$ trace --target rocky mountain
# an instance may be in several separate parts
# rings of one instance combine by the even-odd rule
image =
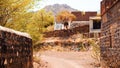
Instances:
[[[76,9],[72,8],[66,4],[56,4],[52,5],[49,5],[44,7],[43,10],[44,8],[47,12],[50,11],[55,15],[61,11],[66,10],[71,12],[72,11],[78,11]]]

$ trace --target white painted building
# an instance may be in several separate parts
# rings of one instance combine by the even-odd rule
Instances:
[[[101,17],[93,16],[95,17],[90,17],[90,21],[89,26],[90,26],[89,29],[90,33],[100,33],[101,31]]]
[[[64,25],[61,23],[57,23],[55,22],[54,26],[54,30],[60,30],[64,28]]]
[[[59,30],[66,29],[64,26],[64,24],[59,22],[60,23],[56,22],[55,22],[54,26],[54,30]],[[70,22],[68,22],[68,30],[70,27]]]
[[[89,27],[89,32],[87,32],[91,34],[91,33],[95,34],[95,35],[100,33],[101,31],[101,17],[97,15],[97,12],[83,12],[85,13],[77,11],[76,12],[72,12],[72,15],[73,13],[76,17],[76,20],[75,20],[70,23],[69,21],[68,25],[68,29],[70,29],[81,26],[88,25]],[[56,23],[55,21],[55,25],[54,30],[58,30],[65,29],[64,24],[60,23]],[[86,29],[85,28],[85,30],[86,30]]]

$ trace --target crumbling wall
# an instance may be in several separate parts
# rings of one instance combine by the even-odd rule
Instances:
[[[102,68],[120,68],[120,0],[108,0],[110,1],[106,0],[104,0],[101,2],[101,6],[102,22],[102,32],[101,43],[101,47],[100,45],[101,49],[101,64]]]
[[[76,28],[65,30],[60,30],[52,31],[44,33],[45,34],[44,37],[69,37],[75,34],[80,33],[85,33],[86,35],[86,32],[88,36],[89,34],[89,25],[83,25],[85,26],[74,27]]]
[[[34,67],[32,65],[32,40],[28,34],[15,31],[11,29],[5,28],[0,26],[0,68],[30,68]]]
[[[42,42],[37,44],[34,47],[37,50],[49,50],[49,51],[53,49],[58,51],[81,51],[81,50],[89,50],[90,47],[90,42],[86,40],[80,41],[79,42],[73,42],[73,41],[54,41],[54,42]],[[54,48],[54,47],[57,47],[57,48]],[[62,49],[60,49],[60,46]],[[83,42],[84,41],[84,42]]]

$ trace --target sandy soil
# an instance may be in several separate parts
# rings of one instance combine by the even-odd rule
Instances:
[[[47,62],[49,66],[44,67],[46,68],[94,68],[92,64],[93,63],[96,61],[91,57],[91,51],[85,52],[50,52],[46,51],[48,52],[43,52],[40,58],[44,61],[46,61]]]

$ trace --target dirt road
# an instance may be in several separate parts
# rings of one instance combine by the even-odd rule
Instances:
[[[47,52],[49,51],[42,53],[41,58],[43,60],[48,62],[50,66],[48,67],[51,68],[94,68],[92,64],[91,66],[91,63],[94,63],[95,60],[91,57],[91,52]]]

